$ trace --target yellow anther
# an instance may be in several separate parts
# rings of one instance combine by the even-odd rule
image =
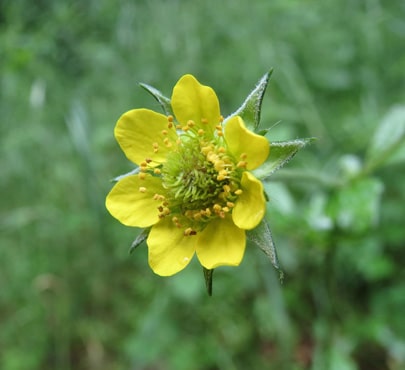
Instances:
[[[218,150],[219,153],[225,153],[226,151],[227,150],[223,147],[219,147]]]
[[[226,179],[226,177],[224,175],[220,174],[219,174],[216,179],[218,180],[216,181],[222,181]]]
[[[195,125],[195,122],[192,120],[188,120],[187,125],[190,129],[191,128]]]
[[[188,228],[184,231],[184,236],[189,236],[196,235],[196,231],[194,230],[190,227]]]
[[[174,216],[173,218],[172,216],[172,222],[174,223],[178,223],[179,222],[178,217]]]
[[[247,164],[247,162],[245,161],[240,161],[237,163],[237,167],[240,168],[246,168]]]
[[[227,193],[229,193],[231,190],[230,186],[226,184],[226,185],[223,186],[223,190]]]
[[[166,130],[162,130],[161,132],[163,136],[166,136],[168,133],[168,131]]]
[[[213,210],[217,212],[221,210],[223,208],[218,204],[214,204],[213,209]]]
[[[232,208],[236,205],[232,202],[229,202],[229,201],[226,203],[229,208]]]
[[[174,118],[172,115],[168,115],[167,118],[168,122],[173,122]]]
[[[247,156],[247,154],[246,153],[242,153],[241,155],[240,153],[240,159],[242,160],[246,160]]]
[[[205,214],[207,217],[211,216],[211,212],[210,208],[206,208],[205,213]]]
[[[155,168],[154,170],[154,174],[158,174],[157,175],[161,174],[161,170],[159,168]]]
[[[219,121],[222,123],[224,121],[224,117],[221,115],[220,114]]]
[[[165,197],[163,195],[156,193],[155,193],[153,197],[153,200],[164,201],[165,201]]]
[[[237,195],[241,195],[243,192],[243,190],[241,189],[237,189],[234,193]]]
[[[154,153],[157,153],[159,149],[159,144],[155,142],[152,144]]]
[[[212,147],[210,146],[205,146],[201,148],[201,152],[208,157],[208,153],[210,153],[212,151]]]
[[[147,167],[147,163],[148,162],[144,161],[140,163],[140,167]]]
[[[217,130],[217,135],[219,136],[223,136],[223,134],[222,130],[220,131],[221,130]]]
[[[203,136],[205,133],[206,132],[202,129],[199,129],[197,133],[198,133],[199,136]]]
[[[170,142],[170,139],[166,137],[165,139],[164,137],[163,143],[164,143],[166,147],[170,147],[172,146],[172,142]]]
[[[147,191],[146,187],[139,187],[139,192],[144,193]]]
[[[146,163],[148,163],[148,164],[152,162],[152,159],[148,158],[145,159]]]
[[[206,124],[208,123],[208,119],[206,118],[201,118],[201,123]]]
[[[216,125],[216,128],[218,131],[222,131],[222,126],[220,125]]]
[[[229,207],[225,206],[227,207],[223,207],[222,210],[223,211],[227,213],[229,212]]]
[[[225,165],[224,161],[220,160],[216,160],[218,161],[215,161],[214,166],[215,170],[218,172],[224,169]]]
[[[168,122],[168,127],[169,129],[173,128],[173,123],[172,122]]]

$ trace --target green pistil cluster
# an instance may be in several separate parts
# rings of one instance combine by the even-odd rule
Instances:
[[[163,185],[168,191],[169,207],[173,213],[178,213],[184,216],[194,225],[211,219],[215,217],[223,217],[233,208],[237,195],[235,191],[239,190],[240,172],[236,170],[236,165],[226,152],[225,148],[214,142],[208,142],[201,138],[192,134],[184,134],[177,150],[170,154],[162,169],[162,177]]]
[[[157,207],[160,218],[170,217],[176,227],[183,228],[186,236],[194,235],[203,229],[208,221],[218,217],[225,218],[227,214],[231,213],[237,199],[242,192],[240,188],[240,180],[243,172],[246,168],[246,155],[242,154],[238,160],[234,158],[227,152],[221,124],[217,126],[214,132],[196,128],[194,122],[190,121],[183,127],[173,125],[173,118],[168,116],[168,129],[176,129],[182,131],[175,143],[171,141],[163,139],[164,145],[172,149],[167,156],[166,161],[159,167],[150,167],[147,159],[140,167],[141,171],[139,175],[141,179],[153,171],[153,175],[161,177],[163,186],[166,190],[165,194],[155,194],[153,199],[160,203]],[[158,144],[153,143],[154,150],[159,150]],[[167,137],[167,130],[162,130],[163,137]],[[139,188],[141,192],[147,189]]]

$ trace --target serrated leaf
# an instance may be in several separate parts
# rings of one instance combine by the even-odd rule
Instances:
[[[276,248],[274,243],[269,225],[266,219],[263,219],[259,225],[255,229],[247,231],[247,237],[249,241],[253,243],[261,249],[266,255],[270,260],[273,266],[279,273],[279,277],[282,282],[284,276],[283,272],[280,268],[277,255]]]
[[[245,124],[248,129],[255,132],[259,124],[260,120],[261,108],[263,97],[271,75],[273,70],[271,70],[263,76],[258,83],[252,92],[248,96],[239,108],[232,114],[227,118],[237,115],[243,119]]]
[[[270,147],[270,153],[266,161],[258,168],[253,171],[253,173],[257,178],[262,180],[268,177],[284,165],[302,148],[316,139],[312,138],[304,138],[290,141],[271,142]]]
[[[166,115],[173,115],[173,113],[171,105],[171,100],[160,92],[160,91],[153,87],[149,85],[144,83],[140,83],[140,86],[150,93],[158,102],[161,106],[163,110]]]
[[[377,128],[368,148],[368,160],[367,167],[372,168],[378,167],[390,159],[403,145],[405,141],[405,106],[402,105],[392,107],[382,120]]]
[[[203,266],[203,270],[206,286],[207,292],[209,296],[212,296],[212,291],[213,275],[214,269],[207,269],[204,267]]]
[[[150,228],[144,228],[138,235],[132,243],[129,250],[129,253],[132,254],[134,250],[146,240],[149,234],[150,230]]]

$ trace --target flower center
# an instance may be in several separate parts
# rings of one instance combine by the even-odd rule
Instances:
[[[225,217],[232,209],[237,196],[243,191],[239,188],[242,170],[235,161],[227,152],[221,137],[211,137],[209,141],[205,138],[191,132],[181,135],[177,150],[170,153],[161,170],[163,188],[168,189],[166,197],[171,215],[179,215],[184,221],[185,217],[188,228],[184,231],[192,234],[204,227],[206,222],[216,217]],[[173,221],[178,227],[181,222],[177,216],[173,216]]]

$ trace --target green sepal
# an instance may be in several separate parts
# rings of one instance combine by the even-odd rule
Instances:
[[[120,175],[112,179],[111,181],[116,182],[117,182],[122,179],[129,176],[133,175],[138,174],[140,170],[138,166],[131,171],[127,173]]]
[[[252,171],[257,178],[261,180],[265,179],[283,166],[302,148],[317,139],[314,138],[304,138],[290,141],[270,142],[270,153],[268,157],[264,163],[258,168]]]
[[[266,219],[263,219],[259,225],[255,229],[247,231],[247,237],[248,241],[252,242],[262,250],[270,260],[273,266],[279,273],[279,278],[282,283],[284,274],[280,267],[278,260],[275,244],[274,244],[270,228],[268,223]]]
[[[161,106],[163,110],[166,115],[173,115],[172,107],[171,104],[171,100],[167,97],[163,95],[160,91],[153,87],[149,85],[144,83],[140,83],[139,85],[151,94],[158,102]]]
[[[134,250],[146,240],[149,234],[151,228],[145,228],[140,232],[132,243],[129,250],[129,253],[132,254]]]
[[[231,114],[229,118],[237,115],[242,118],[247,128],[252,131],[256,132],[258,126],[260,121],[261,109],[262,101],[271,75],[273,70],[272,69],[264,75],[260,80],[252,92],[248,96],[241,106],[232,114]]]
[[[207,292],[209,296],[212,296],[213,275],[214,269],[206,269],[204,266],[203,269],[204,276]]]

